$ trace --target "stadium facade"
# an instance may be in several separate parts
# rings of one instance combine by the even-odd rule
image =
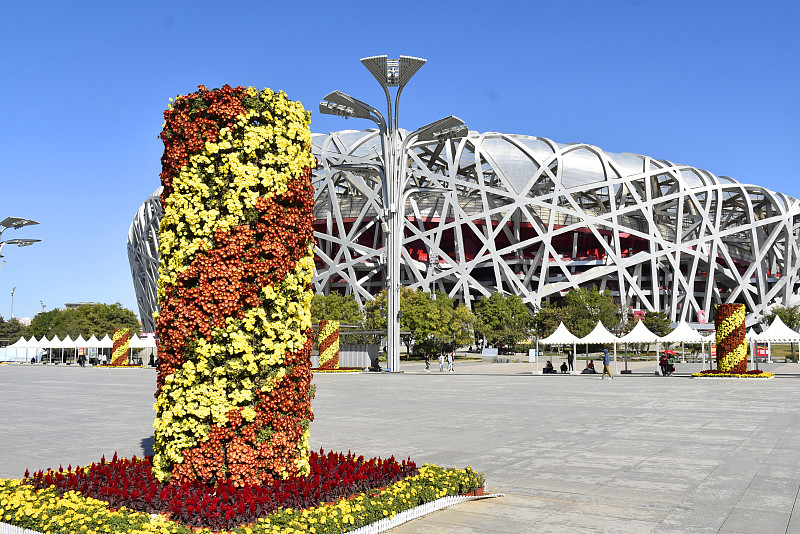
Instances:
[[[665,311],[672,321],[711,322],[714,303],[735,302],[746,304],[748,326],[758,322],[771,304],[795,304],[800,283],[800,202],[791,197],[688,166],[639,155],[609,153],[587,144],[560,144],[542,137],[472,132],[467,138],[412,144],[404,155],[409,181],[403,196],[405,214],[400,281],[406,287],[443,291],[469,306],[482,296],[500,291],[521,296],[530,306],[561,299],[571,288],[593,286],[609,290],[625,310]],[[353,295],[361,304],[386,287],[386,217],[380,175],[380,141],[377,129],[313,135],[313,150],[319,164],[314,173],[316,258],[315,290],[325,294],[334,291]],[[141,206],[129,232],[128,251],[142,322],[150,330],[156,305],[158,204],[158,191]]]

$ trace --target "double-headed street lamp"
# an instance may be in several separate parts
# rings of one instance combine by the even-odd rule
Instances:
[[[8,217],[0,222],[0,237],[6,229],[11,228],[18,229],[24,226],[39,224],[38,222],[28,219],[16,217]],[[2,248],[6,245],[15,245],[21,247],[30,245],[41,240],[37,239],[11,239],[4,241],[0,241],[0,257],[2,257]]]
[[[362,64],[368,69],[384,90],[387,104],[386,118],[375,108],[338,90],[328,94],[320,104],[320,113],[366,119],[376,122],[379,129],[381,144],[381,164],[353,164],[336,166],[342,169],[363,167],[377,170],[381,177],[383,193],[383,213],[381,217],[386,224],[387,268],[387,367],[392,371],[398,371],[399,363],[400,331],[399,317],[401,248],[404,235],[406,187],[407,183],[407,148],[415,142],[429,142],[467,136],[468,127],[457,117],[451,116],[419,128],[401,140],[398,125],[400,94],[412,76],[426,63],[425,59],[403,56],[398,59],[389,59],[384,55],[361,59]],[[398,87],[393,106],[389,87]]]

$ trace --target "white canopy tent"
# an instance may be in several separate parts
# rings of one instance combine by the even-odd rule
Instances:
[[[680,321],[674,329],[660,339],[661,343],[681,343],[681,361],[685,363],[684,343],[703,343],[703,336],[684,321]],[[703,350],[703,369],[705,369],[705,353]]]
[[[3,353],[0,360],[4,361],[27,362],[34,357],[38,362],[41,350],[35,338],[31,337],[29,341],[21,336],[18,340],[2,349]]]
[[[588,334],[579,340],[580,343],[585,343],[587,348],[587,367],[588,365],[588,344],[592,343],[601,344],[613,344],[614,372],[617,373],[617,343],[620,339],[606,329],[601,321],[598,322],[594,329]]]
[[[800,334],[787,326],[785,324],[777,314],[769,327],[759,335],[757,339],[751,342],[751,348],[754,349],[753,345],[755,341],[768,344],[768,349],[771,355],[771,343],[788,344],[800,343]]]
[[[635,325],[633,329],[627,334],[618,338],[618,343],[633,344],[643,344],[660,343],[661,338],[647,328],[643,321],[639,320]],[[626,366],[627,364],[627,346],[626,348]]]
[[[579,342],[579,338],[570,332],[561,321],[559,325],[553,333],[549,336],[540,340],[537,340],[537,355],[538,353],[538,348],[539,344],[560,345],[573,345],[573,355],[575,352],[575,345]],[[538,357],[537,360],[537,365],[536,374],[539,374]]]

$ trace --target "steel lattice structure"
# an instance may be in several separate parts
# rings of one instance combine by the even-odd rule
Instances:
[[[411,178],[403,196],[405,226],[402,244],[401,282],[405,287],[440,290],[467,304],[497,291],[519,295],[531,306],[561,298],[569,289],[591,285],[610,290],[625,308],[666,311],[672,321],[703,322],[712,318],[714,303],[741,302],[748,308],[748,325],[757,322],[772,303],[795,304],[800,283],[800,203],[792,197],[695,168],[635,154],[614,154],[586,144],[560,144],[541,137],[473,132],[464,139],[411,144],[404,160]],[[378,130],[315,133],[313,151],[319,163],[315,173],[316,292],[353,294],[361,304],[386,287],[386,211],[382,200]],[[158,191],[142,205],[129,231],[128,249],[140,313],[146,328],[156,306]]]
[[[586,144],[560,144],[541,137],[472,132],[467,139],[411,145],[405,157],[412,178],[404,194],[405,226],[402,250],[402,284],[411,288],[438,289],[467,304],[496,290],[519,295],[532,306],[562,297],[569,289],[593,284],[608,290],[627,308],[665,311],[672,321],[704,322],[713,315],[713,303],[740,302],[747,305],[749,325],[757,321],[772,302],[791,303],[798,287],[798,248],[800,244],[800,204],[795,198],[687,166],[633,154],[614,154]],[[317,259],[316,291],[354,293],[361,302],[385,287],[385,247],[381,221],[384,213],[378,173],[339,167],[344,164],[377,163],[378,131],[366,130],[314,135],[314,149],[320,165],[315,175]],[[446,193],[423,193],[428,188],[446,188]]]
[[[160,222],[163,212],[160,197],[161,187],[141,205],[129,229],[127,245],[128,255],[143,331],[148,332],[155,332],[155,321],[153,315],[158,308],[157,295],[158,266],[159,260],[158,237]]]

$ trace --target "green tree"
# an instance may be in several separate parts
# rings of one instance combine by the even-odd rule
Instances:
[[[0,315],[0,346],[14,343],[22,337],[28,337],[28,333],[29,328],[25,326],[16,319],[12,318],[6,321]]]
[[[649,311],[646,312],[643,320],[648,329],[655,334],[659,336],[664,336],[673,330],[670,326],[670,320],[665,312],[653,312]]]
[[[467,344],[472,340],[475,317],[463,304],[457,304],[447,295],[437,291],[435,300],[432,295],[421,290],[402,288],[400,294],[400,310],[402,315],[400,319],[401,337],[409,354],[438,354]],[[382,291],[364,305],[364,330],[385,332],[387,327],[386,311],[387,307],[386,291]],[[371,342],[378,342],[386,334],[374,334]]]
[[[565,326],[575,335],[579,337],[587,336],[596,326],[598,321],[602,321],[603,325],[608,329],[613,329],[617,324],[617,306],[610,292],[606,290],[601,292],[595,285],[588,288],[571,289],[564,298],[562,305],[566,310]]]
[[[100,339],[107,334],[112,336],[114,328],[131,328],[131,333],[141,333],[141,328],[139,322],[134,312],[124,307],[119,303],[113,304],[84,304],[77,308],[65,309],[56,309],[37,314],[33,319],[29,328],[29,334],[39,338],[43,336],[63,338],[67,335],[74,339],[81,334],[86,340],[93,335]]]
[[[553,304],[549,302],[543,302],[535,311],[533,315],[533,331],[538,338],[543,338],[548,336],[556,330],[559,324],[567,320],[565,309]]]
[[[761,322],[767,326],[771,324],[774,321],[775,317],[780,317],[783,323],[794,331],[800,330],[800,306],[773,306],[764,316]]]
[[[328,295],[314,294],[311,307],[312,311],[312,321],[317,323],[321,320],[334,320],[346,325],[361,325],[364,319],[364,315],[355,299],[354,295],[343,295],[337,292],[333,292]]]
[[[534,319],[527,307],[519,296],[499,293],[494,293],[488,297],[483,297],[475,303],[474,312],[476,317],[475,330],[486,338],[490,344],[507,348],[513,348],[516,343],[527,340],[533,331]]]
[[[404,338],[409,353],[438,355],[466,344],[471,340],[474,317],[464,304],[458,304],[445,293],[436,292],[435,296],[421,290],[406,290],[401,295],[401,329],[409,332]]]

